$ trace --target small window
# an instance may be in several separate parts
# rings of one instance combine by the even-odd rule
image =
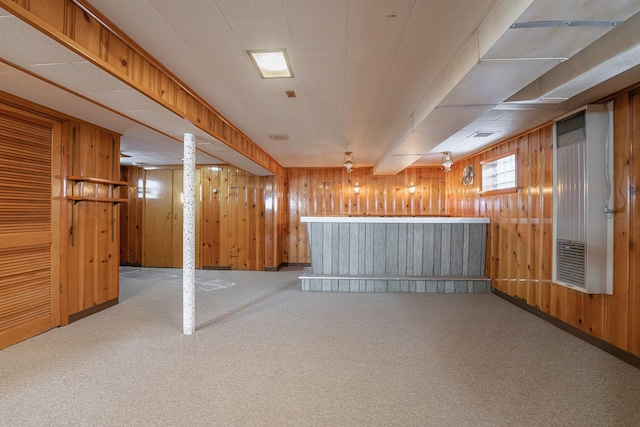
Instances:
[[[481,185],[483,193],[498,191],[515,191],[517,187],[516,178],[516,153],[511,153],[502,157],[490,159],[481,163],[482,177]]]

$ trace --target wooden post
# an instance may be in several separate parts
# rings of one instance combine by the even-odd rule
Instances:
[[[183,334],[190,335],[195,332],[195,159],[196,153],[195,148],[196,144],[195,139],[195,135],[188,133],[184,133],[184,151],[183,168],[184,172],[183,187]]]

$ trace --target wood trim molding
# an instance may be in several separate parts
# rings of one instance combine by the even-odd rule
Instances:
[[[98,11],[85,1],[73,0],[59,0],[51,1],[47,8],[40,8],[36,5],[8,0],[0,0],[0,6],[25,22],[135,89],[187,120],[202,130],[253,161],[276,174],[282,174],[284,170],[280,164],[161,64]]]
[[[85,317],[87,317],[100,311],[118,304],[118,298],[116,298],[94,306],[79,312],[72,314],[68,316],[68,323],[72,323]]]

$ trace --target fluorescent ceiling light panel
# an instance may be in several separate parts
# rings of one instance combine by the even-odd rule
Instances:
[[[263,79],[276,78],[293,78],[293,73],[285,49],[276,49],[274,50],[251,50],[247,51],[252,61]]]

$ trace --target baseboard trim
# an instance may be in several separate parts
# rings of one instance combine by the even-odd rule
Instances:
[[[81,311],[77,313],[72,314],[68,316],[68,322],[71,323],[94,314],[98,312],[118,304],[118,298],[113,299],[97,305]]]
[[[232,269],[231,266],[203,266],[202,269],[205,270],[230,270]]]
[[[491,292],[496,295],[538,317],[590,344],[639,369],[640,369],[640,357],[633,354],[592,335],[549,314],[536,307],[530,305],[495,288],[491,288]]]

